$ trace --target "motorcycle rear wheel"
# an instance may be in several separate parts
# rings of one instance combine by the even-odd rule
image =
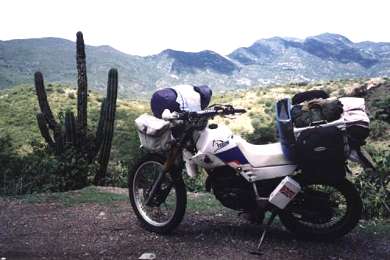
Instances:
[[[313,221],[303,220],[298,216],[300,215],[293,212],[283,212],[278,215],[282,223],[286,228],[288,230],[299,237],[304,238],[318,240],[329,240],[341,237],[351,231],[358,223],[360,219],[362,211],[362,202],[359,193],[351,182],[346,179],[337,184],[331,183],[313,183],[307,186],[308,188],[313,187],[321,186],[328,190],[332,189],[336,191],[328,194],[332,197],[336,192],[341,195],[339,200],[335,203],[333,200],[333,204],[339,203],[334,211],[340,211],[344,210],[346,212],[338,219],[332,218],[326,221],[326,223],[322,220]]]
[[[157,155],[147,155],[140,160],[133,169],[129,171],[128,181],[129,197],[131,205],[142,227],[149,231],[162,234],[169,233],[181,223],[185,213],[187,198],[185,184],[181,178],[176,178],[175,181],[170,178],[169,174],[166,174],[161,185],[162,189],[163,189],[169,186],[169,192],[164,202],[149,206],[145,204],[154,183],[159,173],[163,171],[164,159]]]

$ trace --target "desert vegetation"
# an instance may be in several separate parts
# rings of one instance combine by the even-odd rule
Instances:
[[[365,205],[365,218],[385,218],[390,216],[390,199],[389,195],[390,187],[389,175],[390,163],[389,138],[390,134],[389,113],[389,95],[390,81],[386,79],[374,80],[350,80],[322,82],[313,84],[295,84],[263,88],[259,87],[244,91],[236,91],[222,94],[215,93],[212,103],[229,103],[235,106],[247,108],[248,113],[233,119],[221,118],[216,118],[215,122],[228,124],[237,134],[241,134],[253,143],[262,143],[273,142],[277,140],[274,118],[274,107],[275,101],[281,98],[291,96],[298,92],[311,89],[324,89],[334,96],[340,96],[351,91],[357,87],[366,86],[367,90],[365,94],[367,108],[370,113],[371,123],[371,133],[366,146],[378,166],[378,173],[374,174],[364,171],[356,165],[351,165],[353,173],[351,177],[360,189]],[[98,169],[98,165],[88,163],[82,160],[68,160],[74,156],[71,150],[63,155],[67,160],[60,160],[54,155],[47,153],[48,147],[41,136],[35,120],[35,116],[39,109],[35,94],[35,89],[31,86],[24,85],[14,87],[0,92],[0,158],[3,168],[0,179],[0,191],[2,195],[12,195],[50,191],[64,191],[71,187],[79,187],[92,184],[94,175]],[[150,110],[148,101],[130,101],[119,99],[117,105],[115,128],[115,133],[113,139],[111,156],[107,172],[107,184],[112,186],[127,187],[127,169],[140,155],[138,138],[133,122],[137,116]],[[46,91],[55,119],[61,124],[65,124],[65,113],[76,106],[76,89],[65,85],[53,84],[48,84]],[[100,109],[103,98],[102,93],[88,91],[88,125],[90,129],[96,129],[99,121]],[[185,179],[191,191],[202,191],[204,186],[204,176],[202,175],[196,179]],[[87,182],[77,186],[77,181],[86,178]]]

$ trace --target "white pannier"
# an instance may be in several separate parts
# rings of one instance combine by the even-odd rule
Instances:
[[[167,151],[170,147],[172,138],[172,134],[169,122],[163,120],[147,114],[143,114],[136,119],[135,122],[137,130],[141,143],[141,147],[147,150],[157,152]]]

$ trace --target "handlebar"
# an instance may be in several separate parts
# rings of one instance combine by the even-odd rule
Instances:
[[[212,118],[215,116],[220,115],[218,116],[230,115],[246,113],[246,109],[237,109],[230,105],[226,105],[224,106],[217,106],[211,107],[205,110],[197,111],[190,112],[190,111],[179,112],[175,112],[171,113],[168,109],[164,110],[163,114],[162,115],[162,119],[167,120],[187,120],[205,118]]]

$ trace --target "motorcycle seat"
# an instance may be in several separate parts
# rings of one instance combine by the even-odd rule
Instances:
[[[286,158],[283,153],[282,148],[280,143],[274,143],[262,145],[257,145],[251,144],[242,139],[238,144],[240,149],[248,161],[252,166],[257,168],[260,167],[264,167],[279,166],[283,165],[294,164]]]

